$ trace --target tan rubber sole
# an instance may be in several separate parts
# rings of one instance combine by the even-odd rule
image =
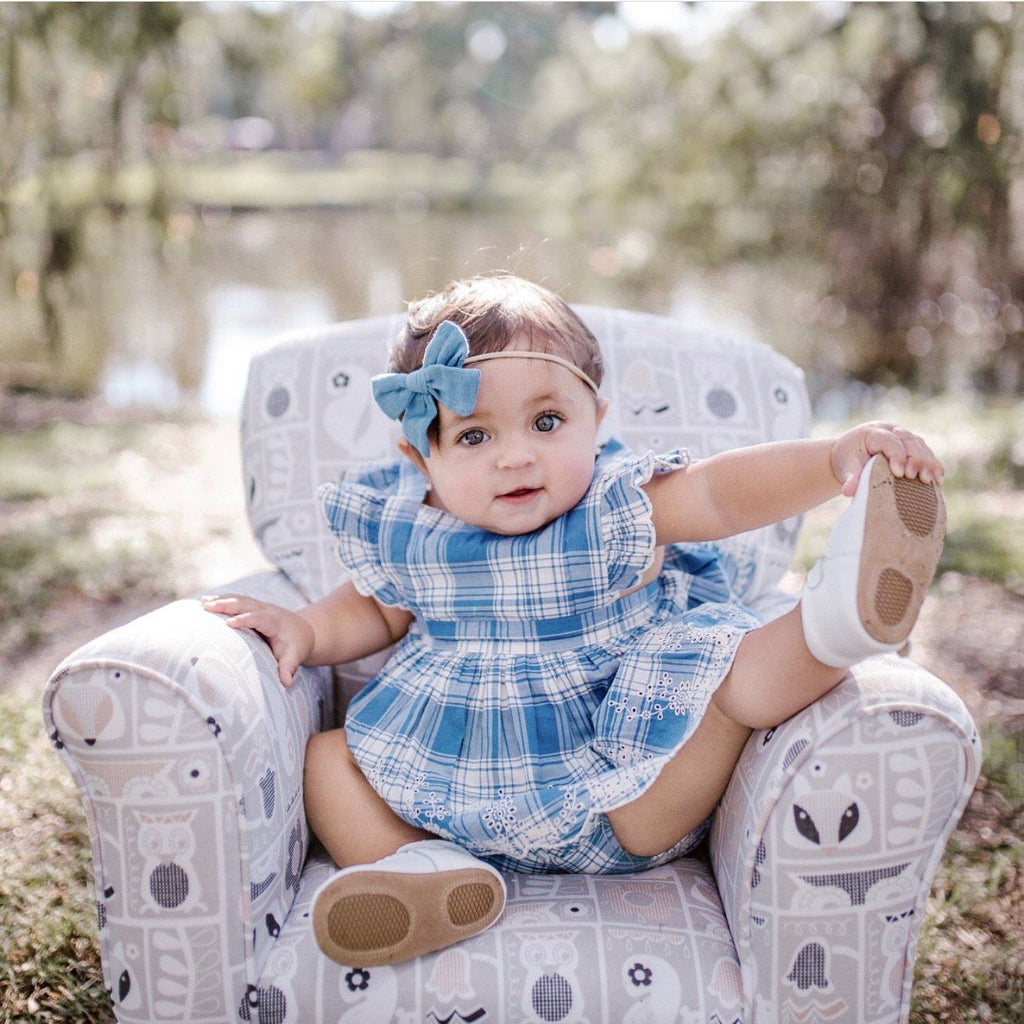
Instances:
[[[858,580],[858,613],[867,633],[880,643],[899,644],[907,639],[916,620],[941,553],[946,527],[945,505],[938,487],[915,479],[894,477],[884,458],[878,458],[872,465]]]
[[[320,949],[331,959],[346,966],[367,967],[398,963],[448,946],[478,933],[496,920],[504,906],[504,894],[500,882],[488,872],[474,867],[432,874],[417,874],[367,870],[341,876],[328,884],[317,896],[312,913],[314,932]]]

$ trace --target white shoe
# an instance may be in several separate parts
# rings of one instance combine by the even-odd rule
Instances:
[[[312,906],[313,929],[320,949],[331,959],[346,966],[367,967],[402,962],[451,945],[486,929],[497,920],[504,906],[507,891],[500,872],[453,843],[439,839],[409,843],[394,854],[372,863],[342,869],[325,882],[315,894]]]
[[[847,667],[871,655],[900,650],[915,623],[941,552],[946,524],[945,506],[938,487],[915,479],[894,477],[884,457],[876,455],[864,466],[853,501],[836,523],[823,558],[811,569],[800,601],[804,636],[810,653],[820,662],[835,667]]]

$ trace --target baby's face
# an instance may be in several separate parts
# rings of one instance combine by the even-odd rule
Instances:
[[[430,459],[424,460],[406,443],[401,447],[428,478],[432,487],[427,503],[451,513],[466,522],[498,534],[518,535],[544,526],[576,505],[589,488],[593,476],[597,431],[606,409],[605,403],[567,369],[555,363],[533,359],[502,359],[477,363],[481,376],[476,408],[469,417],[461,417],[439,404],[438,439],[431,441]]]

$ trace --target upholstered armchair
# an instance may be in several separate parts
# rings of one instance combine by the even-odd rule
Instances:
[[[934,870],[979,774],[978,734],[960,700],[942,682],[905,658],[875,658],[858,665],[833,692],[778,728],[752,735],[716,815],[706,853],[637,876],[509,876],[509,904],[496,927],[454,948],[394,967],[339,966],[318,953],[308,919],[311,896],[333,866],[311,838],[302,809],[302,753],[310,735],[339,721],[346,698],[373,672],[373,663],[302,670],[293,689],[281,688],[269,649],[255,633],[231,630],[190,596],[88,643],[56,669],[43,696],[46,725],[83,797],[92,840],[102,963],[115,1012],[121,1021],[357,1022],[361,1024],[424,1021],[575,1022],[898,1021],[908,1015],[917,937]],[[209,589],[254,594],[295,608],[336,585],[341,575],[313,497],[317,485],[356,463],[393,452],[396,430],[370,402],[369,377],[381,369],[400,318],[384,316],[287,338],[252,363],[242,422],[244,484],[252,528],[273,570]],[[582,307],[607,356],[608,427],[637,450],[687,446],[695,457],[766,440],[800,436],[808,429],[809,404],[800,371],[763,345],[700,334],[671,319]],[[771,616],[792,600],[774,589],[791,559],[798,521],[735,538],[723,547],[744,598]]]

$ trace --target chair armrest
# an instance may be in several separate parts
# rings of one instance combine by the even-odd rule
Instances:
[[[749,739],[716,815],[711,834],[711,859],[742,967],[747,1012],[754,1021],[793,1019],[896,1020],[908,1017],[918,932],[932,881],[947,841],[969,798],[980,770],[981,752],[976,728],[961,700],[942,681],[908,660],[886,655],[860,663],[831,693],[773,730],[757,732]]]
[[[282,688],[269,646],[252,631],[235,631],[191,598],[173,602],[89,643],[61,663],[44,690],[43,710],[47,730],[82,794],[92,842],[104,973],[120,1021],[171,1019],[195,1022],[237,1019],[244,1002],[254,1002],[255,985],[273,940],[295,897],[309,839],[302,803],[302,769],[307,738],[333,722],[333,690],[330,669],[300,669],[292,689]],[[247,593],[293,608],[305,600],[282,573],[267,571],[219,589]]]

